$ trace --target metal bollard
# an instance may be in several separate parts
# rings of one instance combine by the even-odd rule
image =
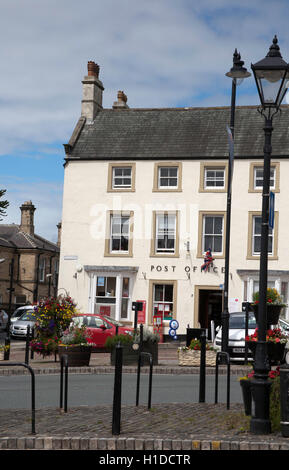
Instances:
[[[121,410],[121,399],[122,377],[122,370],[123,352],[123,348],[119,342],[115,349],[115,368],[114,391],[113,404],[112,427],[112,435],[120,435]]]
[[[61,361],[60,382],[60,409],[63,409],[63,370],[65,367],[65,374],[64,393],[64,410],[65,414],[67,412],[68,392],[68,358],[67,354],[61,356]]]
[[[202,331],[200,337],[201,346],[200,371],[199,392],[199,403],[204,403],[205,401],[206,377],[206,335],[205,331]]]
[[[289,437],[289,365],[285,364],[280,367],[280,397],[281,417],[281,433],[283,437]]]
[[[26,338],[25,355],[25,362],[28,366],[29,362],[29,351],[30,335],[30,327],[28,324],[27,329]]]

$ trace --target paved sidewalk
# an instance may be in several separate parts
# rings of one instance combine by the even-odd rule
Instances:
[[[36,435],[31,435],[31,410],[0,410],[0,450],[28,449],[51,450],[102,450],[106,451],[119,450],[127,451],[134,450],[146,451],[151,450],[185,451],[196,450],[289,450],[289,439],[283,438],[280,433],[258,436],[253,435],[247,431],[250,418],[245,417],[242,404],[231,404],[228,411],[225,404],[190,403],[155,405],[149,410],[144,406],[123,405],[121,409],[121,426],[120,435],[112,436],[112,406],[82,406],[70,408],[68,403],[67,414],[58,408],[36,409]],[[159,366],[154,366],[154,373],[199,373],[199,368],[183,367],[178,366],[176,348],[163,345],[159,351]],[[89,368],[71,368],[69,373],[78,373],[80,369],[85,373],[113,373],[114,368],[110,366],[110,355],[105,353],[94,353]],[[60,363],[50,359],[44,360],[37,356],[29,362],[36,374],[45,373],[58,373]],[[24,343],[11,348],[10,362],[25,362]],[[23,368],[4,366],[0,364],[0,375],[30,373]],[[248,368],[235,365],[231,367],[231,374],[243,375]],[[124,372],[135,372],[136,367],[124,367]],[[207,368],[207,374],[215,373],[214,368]],[[220,373],[226,373],[226,368],[220,367]],[[146,372],[149,368],[142,368],[142,373]]]

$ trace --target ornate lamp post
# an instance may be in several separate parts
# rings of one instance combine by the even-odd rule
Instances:
[[[267,434],[271,432],[271,425],[269,417],[269,403],[270,383],[268,380],[268,373],[270,369],[267,353],[266,333],[267,327],[267,277],[268,255],[269,213],[270,174],[271,144],[271,138],[273,129],[272,122],[274,116],[278,111],[289,84],[289,66],[282,58],[278,44],[276,35],[266,57],[260,61],[250,65],[254,74],[261,103],[261,108],[258,110],[265,119],[264,133],[265,131],[264,158],[263,181],[262,206],[261,250],[260,255],[259,290],[260,293],[258,311],[258,340],[256,348],[254,367],[254,380],[252,380],[252,391],[255,408],[254,414],[251,419],[250,428],[251,432],[255,434]]]
[[[228,163],[228,178],[227,201],[226,222],[225,266],[223,297],[222,329],[222,351],[227,352],[228,346],[229,317],[228,302],[229,271],[230,241],[231,211],[231,187],[233,172],[233,155],[230,155]],[[233,55],[233,67],[225,74],[232,79],[231,108],[230,127],[232,138],[234,140],[235,112],[236,92],[236,88],[244,79],[252,75],[243,65],[245,65],[236,49]]]

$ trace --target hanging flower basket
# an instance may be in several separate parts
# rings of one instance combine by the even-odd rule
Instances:
[[[180,366],[200,366],[201,358],[201,352],[200,350],[196,350],[185,348],[179,348],[178,351],[178,362]],[[216,352],[213,350],[206,350],[206,365],[211,366],[215,366],[216,364]]]
[[[267,303],[267,326],[273,325],[277,325],[279,320],[280,314],[283,307],[282,305],[278,305],[270,304]],[[259,306],[258,304],[253,304],[253,309],[256,320],[258,323],[258,318]]]
[[[266,333],[267,351],[268,357],[270,361],[276,361],[280,362],[283,361],[285,354],[285,349],[287,342],[288,338],[284,335],[282,333],[280,329],[268,329]],[[246,341],[250,350],[251,350],[254,357],[256,350],[258,338],[258,329],[256,329],[254,334],[246,337]]]
[[[282,308],[287,306],[282,301],[282,297],[275,288],[267,288],[266,296],[267,314],[267,326],[269,329],[270,325],[278,325],[279,318]],[[259,303],[260,293],[256,292],[253,296],[253,302],[252,306],[256,320],[258,323]]]
[[[279,343],[267,342],[267,351],[268,357],[270,361],[275,361],[279,362],[283,361],[285,353],[285,349],[286,343]],[[257,345],[257,342],[252,341],[248,341],[248,346],[252,353],[254,358],[255,358],[255,354]]]

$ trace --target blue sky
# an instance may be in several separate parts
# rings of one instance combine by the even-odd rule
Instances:
[[[277,34],[283,58],[289,62],[288,2],[284,0],[271,1],[265,0],[238,1],[230,0],[117,0],[25,0],[1,0],[0,57],[0,161],[1,165],[0,188],[7,189],[6,196],[10,203],[4,223],[20,223],[20,204],[31,199],[37,209],[35,213],[36,233],[56,242],[57,234],[56,224],[61,220],[64,151],[63,144],[67,142],[80,115],[82,88],[81,81],[87,70],[87,61],[92,60],[100,64],[100,78],[104,85],[104,108],[111,108],[118,90],[125,90],[130,107],[224,106],[230,104],[231,84],[225,74],[231,67],[234,48],[239,50],[247,68],[265,56],[275,34]],[[251,77],[238,87],[237,104],[257,104],[258,100],[255,86]]]

